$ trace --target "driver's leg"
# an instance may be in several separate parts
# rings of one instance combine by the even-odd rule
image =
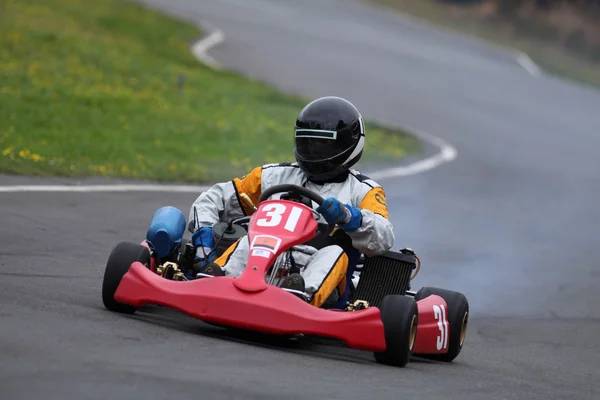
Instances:
[[[221,256],[217,258],[214,262],[206,266],[206,270],[200,271],[212,275],[220,275],[223,273],[228,276],[240,276],[244,270],[248,255],[248,236],[243,236],[226,249]],[[223,271],[215,271],[211,268],[219,268]]]
[[[346,284],[346,276],[349,260],[347,255],[340,246],[335,245],[331,245],[323,248],[314,253],[309,259],[301,274],[305,284],[305,292],[311,296],[311,304],[317,307],[321,307],[334,291],[337,288],[342,295]]]

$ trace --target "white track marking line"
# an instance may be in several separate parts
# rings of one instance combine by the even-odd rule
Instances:
[[[521,51],[515,51],[515,58],[518,64],[523,68],[531,75],[536,78],[542,76],[543,73],[540,67],[525,53]]]
[[[208,54],[207,53],[209,50],[218,45],[224,41],[225,37],[222,31],[218,29],[214,29],[209,35],[199,40],[192,45],[191,51],[194,56],[202,62],[208,65],[213,68],[217,69],[221,68],[221,64]]]
[[[22,185],[0,186],[0,192],[6,193],[17,192],[80,192],[84,193],[95,192],[168,192],[191,193],[199,193],[208,189],[210,185],[182,185],[138,184],[108,184],[104,185]]]
[[[81,193],[102,192],[162,192],[185,193],[200,193],[210,188],[210,185],[166,185],[154,184],[108,184],[106,185],[22,185],[0,186],[0,193],[35,192],[77,192]],[[407,132],[438,147],[440,151],[432,156],[404,166],[393,167],[366,174],[372,179],[377,180],[382,180],[413,175],[425,172],[457,158],[457,152],[455,148],[440,138],[427,133],[410,128],[402,128]]]
[[[374,180],[380,180],[412,175],[424,172],[437,167],[445,163],[453,161],[457,158],[457,150],[452,146],[441,138],[413,128],[402,127],[406,131],[410,134],[439,148],[439,152],[429,157],[404,166],[393,167],[366,174]],[[393,124],[381,123],[388,126],[393,126]]]
[[[0,186],[0,193],[33,192],[77,192],[81,193],[102,192],[165,192],[188,193],[199,193],[208,189],[211,185],[186,185],[132,184],[82,185],[73,184],[69,185],[18,185]],[[457,156],[456,149],[440,138],[416,129],[399,127],[411,134],[438,147],[440,151],[431,157],[403,166],[394,167],[373,172],[369,174],[370,178],[379,180],[412,175],[430,170],[440,165],[454,160]],[[220,68],[219,63],[207,54],[210,49],[223,42],[225,37],[222,31],[215,28],[212,33],[196,42],[192,47],[192,53],[201,61],[215,68]],[[381,122],[385,125],[392,126],[398,124],[392,124]]]

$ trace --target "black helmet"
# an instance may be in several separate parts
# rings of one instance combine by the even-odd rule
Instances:
[[[326,181],[346,172],[352,166],[358,162],[362,155],[365,137],[364,122],[360,113],[352,103],[340,97],[329,96],[317,99],[306,105],[299,115],[295,124],[295,157],[299,166],[309,179],[317,181]]]

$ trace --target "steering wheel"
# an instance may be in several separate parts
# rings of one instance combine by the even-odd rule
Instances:
[[[273,195],[278,193],[287,192],[294,192],[303,195],[316,203],[320,206],[324,200],[321,196],[314,192],[304,187],[296,185],[290,184],[281,184],[269,188],[263,192],[260,196],[258,200],[258,204],[268,199]]]
[[[320,206],[325,200],[318,194],[304,187],[291,184],[281,184],[269,188],[262,192],[258,200],[258,204],[269,199],[274,194],[285,192],[297,193],[304,196],[318,204]],[[318,233],[314,240],[318,238],[329,236],[331,232],[336,228],[336,224],[323,223],[319,223]],[[313,209],[313,213],[319,215],[317,211]]]
[[[324,199],[322,197],[306,188],[300,186],[289,184],[280,184],[272,187],[264,191],[258,199],[258,203],[255,207],[259,204],[266,200],[274,194],[285,192],[291,192],[298,193],[315,202],[319,205],[323,204]],[[252,217],[251,215],[238,218],[231,221],[230,220],[230,224],[236,224],[240,225],[249,223]],[[313,208],[313,213],[317,213]]]
[[[279,193],[286,192],[297,193],[304,196],[318,204],[320,206],[325,201],[322,197],[316,193],[304,187],[296,185],[290,184],[280,184],[269,188],[262,192],[258,200],[258,204],[269,199],[273,195]],[[335,224],[324,223],[326,224],[319,224],[319,234],[327,234],[327,231],[334,228]],[[313,213],[319,215],[317,211],[313,209]],[[328,227],[324,229],[323,227]]]

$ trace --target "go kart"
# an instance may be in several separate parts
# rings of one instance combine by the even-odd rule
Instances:
[[[410,282],[420,270],[421,262],[412,250],[404,249],[375,257],[360,257],[348,267],[347,288],[335,307],[326,308],[310,305],[308,294],[277,286],[294,266],[275,262],[278,256],[298,245],[306,243],[318,236],[327,234],[318,224],[318,214],[306,199],[322,205],[323,197],[303,187],[285,184],[266,189],[260,197],[252,215],[221,225],[219,241],[228,233],[238,232],[237,237],[247,234],[250,246],[246,269],[239,277],[189,274],[195,253],[192,243],[182,246],[175,240],[182,237],[186,218],[178,211],[162,214],[163,231],[173,248],[166,251],[148,239],[141,243],[121,242],[113,250],[106,265],[102,289],[103,303],[107,309],[122,313],[132,313],[143,305],[154,304],[173,308],[211,324],[281,335],[308,335],[338,339],[351,348],[373,351],[376,362],[404,367],[413,355],[445,361],[453,361],[461,351],[465,339],[469,310],[467,299],[460,293],[438,288],[425,287],[416,292],[410,291]],[[270,199],[274,194],[288,193],[287,199]]]

